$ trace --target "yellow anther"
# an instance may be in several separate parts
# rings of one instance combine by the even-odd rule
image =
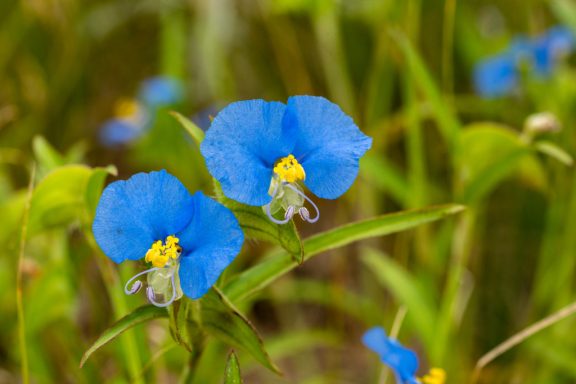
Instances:
[[[421,380],[422,384],[444,384],[446,379],[446,373],[443,369],[439,368],[432,368],[428,374],[424,376]]]
[[[115,117],[129,117],[133,116],[138,112],[139,106],[138,102],[134,99],[130,99],[124,98],[126,99],[121,99],[116,102],[115,109]]]
[[[275,174],[279,177],[281,181],[284,181],[289,183],[293,183],[297,181],[305,180],[306,175],[303,167],[294,156],[291,154],[279,160],[276,164],[273,170]]]
[[[151,263],[155,267],[161,268],[165,266],[168,261],[172,259],[175,260],[179,258],[182,248],[178,245],[179,241],[178,237],[172,236],[168,236],[165,241],[165,245],[164,246],[161,240],[159,240],[153,243],[151,247],[147,252],[145,257],[145,261]]]

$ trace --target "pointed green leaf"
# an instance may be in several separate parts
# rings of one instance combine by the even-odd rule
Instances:
[[[247,238],[251,238],[263,240],[276,244],[280,246],[289,253],[298,264],[303,263],[304,252],[302,243],[295,224],[293,220],[283,225],[279,225],[272,222],[266,215],[261,207],[249,206],[227,198],[223,193],[219,184],[215,180],[214,185],[215,194],[218,201],[233,211]]]
[[[138,324],[158,318],[167,317],[168,314],[165,308],[161,308],[151,305],[146,305],[136,309],[131,313],[125,316],[116,322],[102,333],[101,335],[84,354],[80,363],[80,367],[82,367],[90,356],[96,351],[109,342],[127,330]]]
[[[555,144],[551,142],[545,141],[537,141],[534,145],[537,150],[542,153],[551,157],[568,166],[572,166],[574,161],[571,155],[561,148]]]
[[[434,319],[436,318],[435,305],[428,300],[429,296],[426,288],[420,284],[418,280],[394,260],[382,253],[372,249],[366,249],[362,254],[361,260],[376,277],[381,284],[389,291],[390,291],[398,303],[405,305],[410,315],[409,318],[413,323],[423,339],[430,341],[434,330]]]
[[[170,113],[182,126],[189,134],[199,147],[205,136],[204,130],[203,132],[197,125],[187,118],[179,113],[175,111],[171,111]]]
[[[32,144],[33,150],[39,166],[42,170],[46,172],[54,170],[56,168],[65,164],[65,160],[64,158],[44,137],[40,136],[34,136]]]
[[[280,374],[279,369],[274,365],[264,347],[262,340],[257,331],[247,318],[243,316],[227,298],[218,290],[215,287],[201,298],[201,315],[203,328],[210,334],[228,344],[245,350],[264,366],[276,373]]]
[[[466,207],[456,204],[449,204],[436,206],[415,210],[402,211],[355,222],[312,236],[304,241],[304,259],[306,260],[322,252],[344,246],[356,241],[403,231],[421,225],[438,220],[462,211]],[[282,253],[268,259],[252,268],[238,275],[225,286],[224,293],[232,300],[236,301],[247,297],[262,289],[277,279],[294,269],[298,265],[288,254]]]
[[[92,168],[82,165],[67,165],[56,169],[50,173],[39,182],[34,191],[32,199],[30,215],[30,232],[34,233],[45,228],[68,225],[74,222],[85,220],[89,220],[90,215],[94,210],[106,175],[115,172],[115,167],[101,168]]]
[[[541,165],[534,156],[532,148],[526,145],[520,138],[518,134],[509,128],[500,124],[484,122],[472,124],[462,131],[460,138],[460,146],[462,150],[458,156],[458,161],[460,176],[463,186],[461,194],[461,200],[467,203],[473,203],[480,200],[489,193],[501,182],[515,172],[517,172],[532,185],[543,186],[545,177]]]
[[[232,350],[228,357],[225,372],[225,377],[224,384],[242,384],[243,382],[241,375],[239,363],[235,354]]]

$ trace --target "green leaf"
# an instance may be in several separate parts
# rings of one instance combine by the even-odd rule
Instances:
[[[307,260],[322,252],[347,245],[356,241],[403,231],[424,224],[441,219],[462,211],[466,207],[456,204],[449,204],[436,206],[415,210],[404,211],[380,216],[365,220],[355,222],[312,236],[304,241],[304,259]],[[268,259],[252,268],[238,275],[225,286],[224,293],[232,300],[236,301],[252,295],[295,268],[298,264],[286,253],[282,253]]]
[[[242,384],[243,382],[241,375],[239,363],[235,354],[232,350],[228,357],[225,372],[225,377],[224,384]]]
[[[95,209],[97,202],[105,177],[110,173],[115,173],[115,167],[101,168],[92,168],[82,165],[68,165],[56,169],[39,182],[34,191],[32,199],[30,215],[30,232],[33,233],[46,228],[69,225],[74,222],[84,220],[90,220],[92,214]]]
[[[168,307],[169,323],[171,335],[176,342],[177,343],[182,346],[191,353],[194,353],[193,348],[193,344],[189,330],[190,325],[188,321],[189,306],[190,302],[187,298],[184,297],[180,300],[178,300]]]
[[[161,308],[151,305],[146,305],[136,309],[131,313],[125,316],[116,322],[102,333],[101,335],[84,354],[80,363],[80,367],[82,367],[90,356],[96,351],[109,342],[117,337],[125,331],[136,325],[153,319],[167,317],[168,314],[165,308]]]
[[[568,166],[572,166],[574,161],[571,155],[563,149],[559,147],[555,144],[551,142],[545,141],[537,141],[534,145],[537,150],[542,153],[551,157]]]
[[[408,204],[408,196],[410,196],[410,188],[408,182],[397,168],[383,156],[378,153],[368,153],[361,161],[360,171],[363,178],[372,184],[390,195],[397,202],[404,206]]]
[[[389,291],[390,291],[398,303],[406,306],[410,319],[421,336],[423,340],[430,342],[434,331],[434,320],[437,316],[434,303],[430,302],[428,293],[426,287],[422,286],[419,281],[394,260],[382,253],[372,249],[366,249],[362,254],[361,260],[368,268],[371,272],[375,274],[379,282]]]
[[[449,109],[449,105],[443,97],[432,76],[418,53],[406,36],[393,30],[392,37],[399,45],[407,62],[407,68],[414,80],[414,82],[430,104],[430,109],[434,115],[445,141],[451,146],[455,144],[455,140],[459,131],[460,124],[453,110]]]
[[[33,139],[32,146],[36,159],[41,169],[46,172],[54,170],[56,168],[65,164],[65,160],[63,156],[51,146],[45,138],[41,136],[35,136]]]
[[[276,373],[280,374],[279,369],[274,365],[264,347],[262,340],[254,327],[234,306],[215,286],[214,288],[201,298],[201,311],[202,325],[205,331],[224,342],[235,347],[241,348],[245,350],[264,366]]]
[[[171,111],[170,113],[182,126],[189,134],[199,147],[205,136],[204,130],[203,132],[197,125],[187,118],[179,113],[175,111]]]
[[[293,220],[283,225],[279,225],[272,222],[266,215],[261,207],[248,206],[228,198],[224,195],[218,182],[214,181],[214,190],[218,201],[233,211],[243,230],[246,237],[263,240],[279,245],[291,255],[298,264],[303,263],[304,251],[302,243],[295,224]]]
[[[515,172],[519,172],[527,181],[533,185],[540,187],[545,184],[545,177],[541,165],[534,156],[532,149],[523,143],[517,133],[505,126],[493,123],[476,123],[468,126],[462,133],[460,139],[460,148],[462,148],[458,161],[460,176],[463,186],[460,197],[463,202],[470,203],[477,202],[489,193],[501,182]]]

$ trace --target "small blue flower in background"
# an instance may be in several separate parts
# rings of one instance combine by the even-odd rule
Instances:
[[[517,87],[519,82],[519,75],[517,71],[515,57],[510,54],[503,54],[489,58],[483,61],[474,68],[474,80],[476,91],[481,95],[488,98],[493,98],[507,95],[514,91]]]
[[[149,301],[156,306],[167,306],[184,295],[196,300],[204,295],[216,281],[225,268],[235,259],[243,244],[243,234],[235,217],[229,209],[199,192],[191,195],[178,179],[164,171],[137,174],[125,181],[116,181],[106,187],[99,202],[93,224],[93,233],[98,244],[105,254],[116,263],[144,258],[152,267],[137,274],[128,281],[125,288],[126,294],[134,294],[143,286],[139,276],[146,275],[148,286],[146,291]]]
[[[314,223],[319,217],[318,207],[303,192],[299,182],[303,183],[312,193],[321,198],[335,199],[348,190],[358,175],[358,161],[371,146],[372,139],[361,132],[350,117],[335,104],[322,97],[308,96],[294,96],[289,98],[287,103],[251,100],[232,103],[219,112],[208,130],[200,148],[212,177],[220,182],[225,195],[244,204],[263,207],[269,218],[277,224],[287,223],[297,211],[303,220]],[[317,213],[312,217],[304,205],[307,200]],[[284,220],[275,219],[272,215],[283,208]]]
[[[486,59],[477,64],[474,70],[474,83],[477,93],[486,98],[494,98],[513,94],[519,87],[520,71],[523,66],[527,66],[536,77],[545,78],[552,74],[561,58],[573,52],[576,45],[576,38],[572,31],[562,26],[558,26],[550,29],[542,35],[532,39],[521,36],[515,38],[507,51],[495,56]]]
[[[143,104],[150,108],[156,108],[179,103],[183,98],[183,88],[180,82],[172,78],[164,76],[158,76],[145,80],[142,84],[139,93],[139,98]]]
[[[117,147],[129,143],[142,135],[149,125],[150,119],[149,112],[136,100],[124,99],[117,102],[115,110],[115,117],[105,122],[99,132],[99,137],[102,144],[108,147]]]
[[[183,89],[181,83],[174,79],[167,77],[159,76],[145,80],[141,85],[137,99],[122,99],[117,102],[113,118],[105,122],[101,128],[99,133],[99,137],[102,144],[108,147],[116,147],[125,145],[135,140],[143,134],[153,123],[155,114],[157,109],[163,107],[175,104],[182,101],[183,97]]]
[[[363,336],[362,341],[364,345],[379,355],[381,361],[389,367],[394,373],[398,384],[442,384],[445,382],[446,374],[443,369],[435,368],[431,369],[429,373],[420,379],[415,376],[418,369],[419,363],[418,358],[415,352],[403,346],[396,340],[388,337],[382,327],[374,327],[367,331]]]

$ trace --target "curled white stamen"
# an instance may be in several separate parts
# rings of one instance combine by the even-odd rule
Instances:
[[[157,302],[155,299],[155,294],[154,289],[150,286],[149,285],[146,289],[146,294],[149,301],[154,305],[158,307],[166,307],[173,303],[176,299],[177,293],[177,291],[175,283],[175,273],[172,273],[171,279],[172,289],[172,295],[169,301],[162,303]]]
[[[300,215],[302,219],[310,223],[314,223],[318,221],[320,216],[320,213],[318,208],[315,203],[302,192],[297,188],[289,184],[286,185],[286,186],[302,197],[307,201],[309,202],[316,212],[316,216],[314,218],[310,218],[310,215],[308,209],[301,207],[299,210]],[[301,211],[304,210],[304,212]]]
[[[126,294],[128,295],[132,295],[138,292],[142,286],[142,282],[140,280],[136,280],[136,279],[141,276],[160,269],[161,268],[155,267],[154,267],[147,270],[141,272],[135,275],[126,282],[124,289]],[[136,281],[132,284],[132,283],[135,279]]]

